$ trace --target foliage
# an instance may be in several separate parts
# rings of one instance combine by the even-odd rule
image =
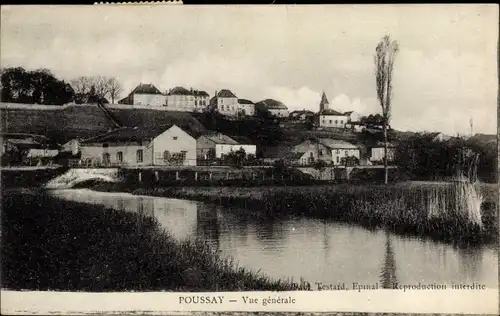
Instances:
[[[63,80],[58,80],[48,69],[41,69],[32,71],[28,71],[21,67],[7,68],[2,70],[1,77],[2,90],[1,97],[2,102],[24,103],[31,104],[41,104],[62,105],[73,101],[75,94],[73,88]]]
[[[412,175],[414,179],[431,180],[436,180],[446,178],[455,177],[460,174],[463,176],[470,176],[469,172],[475,159],[479,156],[478,171],[478,175],[480,180],[491,182],[495,178],[496,160],[496,154],[493,149],[488,154],[488,147],[468,144],[466,140],[461,138],[456,138],[446,141],[436,141],[419,135],[415,135],[404,141],[399,142],[396,147],[395,156],[395,162],[398,167],[403,169]]]
[[[348,156],[346,157],[342,157],[340,160],[340,164],[346,166],[355,166],[359,165],[359,159],[355,156]]]
[[[323,160],[319,159],[315,161],[313,166],[314,168],[315,169],[320,171],[324,170],[327,165],[327,163]]]
[[[247,159],[247,155],[244,149],[240,148],[239,150],[230,152],[223,157],[223,161],[228,163],[232,166],[239,168],[242,168],[245,163]]]

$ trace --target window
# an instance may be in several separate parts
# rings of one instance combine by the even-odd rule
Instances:
[[[343,120],[341,120],[340,123],[343,124]]]
[[[118,151],[116,155],[116,159],[118,163],[122,163],[123,161],[123,152],[119,151]]]
[[[338,124],[338,120],[335,120],[335,124]]]
[[[348,152],[349,151],[345,150],[345,156],[348,156]]]
[[[138,163],[142,163],[143,161],[143,150],[141,149],[139,150],[137,150],[136,154],[136,158]]]
[[[319,155],[323,155],[323,151],[321,150],[319,150]]]
[[[177,140],[179,138],[177,136],[173,136],[173,140]]]
[[[341,150],[337,149],[336,152],[338,154],[341,152],[339,151]]]
[[[332,120],[329,120],[329,123],[332,124]]]
[[[102,146],[104,148],[108,148],[109,146],[109,144],[105,143],[103,143]]]
[[[339,163],[340,161],[340,159],[338,155],[336,158],[336,162]]]
[[[223,103],[223,99],[221,97],[220,102],[222,105]]]
[[[167,151],[164,151],[163,156],[164,161],[168,161],[170,158],[170,153],[167,149]]]

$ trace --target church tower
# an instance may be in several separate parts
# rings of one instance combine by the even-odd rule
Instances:
[[[322,112],[327,109],[329,108],[329,102],[325,93],[326,92],[323,92],[320,104],[320,112]]]

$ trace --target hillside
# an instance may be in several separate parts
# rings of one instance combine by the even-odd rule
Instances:
[[[0,108],[1,126],[1,131],[9,133],[29,133],[45,135],[61,144],[73,138],[89,138],[114,128],[114,125],[103,110],[95,105],[74,105],[62,107],[59,109],[44,109],[36,108],[32,109],[28,107],[20,108]],[[188,113],[150,110],[142,109],[111,109],[109,110],[124,126],[160,126],[170,124],[175,124],[196,136],[207,130],[194,118]]]

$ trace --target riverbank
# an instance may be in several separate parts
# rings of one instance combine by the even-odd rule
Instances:
[[[131,188],[124,184],[95,183],[89,186],[95,190],[110,192],[126,192],[136,194],[195,200],[224,205],[242,207],[252,216],[275,217],[294,215],[324,218],[337,221],[359,224],[367,228],[384,228],[400,234],[428,237],[434,240],[462,243],[494,243],[498,237],[498,220],[496,207],[497,197],[495,185],[491,184],[472,185],[463,183],[420,183],[408,182],[388,185],[359,185],[345,184],[314,186],[292,186],[230,187],[205,186],[193,187]]]
[[[2,288],[14,290],[86,291],[97,292],[124,291],[240,291],[263,290],[291,290],[291,285],[236,266],[230,258],[223,258],[202,241],[179,242],[160,227],[156,219],[139,213],[130,213],[108,209],[95,205],[59,200],[39,191],[29,193],[12,190],[3,195],[2,230]]]

